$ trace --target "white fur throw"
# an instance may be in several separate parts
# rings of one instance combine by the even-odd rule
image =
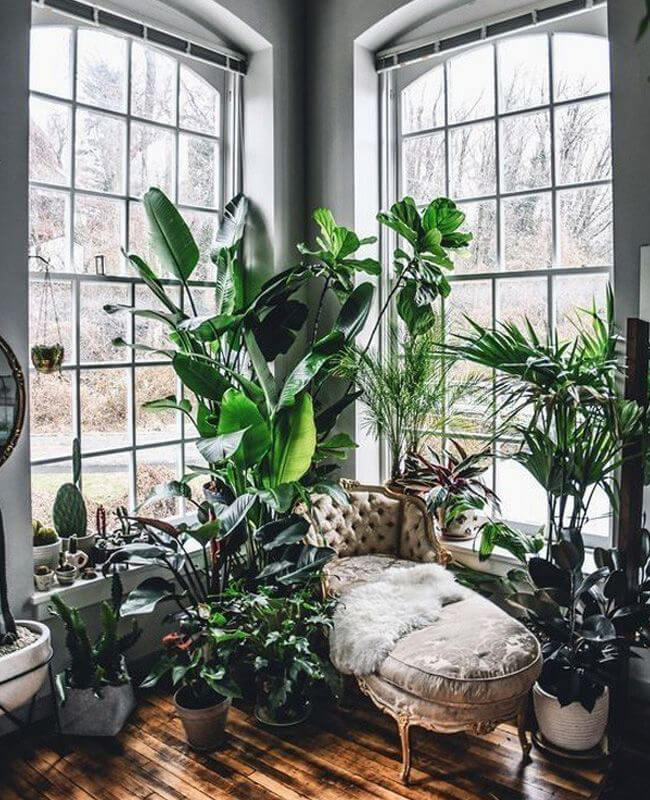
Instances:
[[[341,597],[334,614],[333,629],[330,635],[330,657],[335,667],[344,674],[364,675],[376,672],[400,638],[413,631],[428,626],[438,619],[443,605],[463,599],[468,594],[454,579],[452,574],[437,564],[423,564],[407,569],[390,567],[376,580],[353,587]]]

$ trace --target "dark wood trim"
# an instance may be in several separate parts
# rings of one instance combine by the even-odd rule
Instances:
[[[631,587],[636,587],[638,580],[638,569],[640,558],[640,532],[642,525],[644,480],[643,469],[645,438],[643,434],[624,446],[623,454],[624,460],[621,473],[621,485],[617,545],[627,556],[628,581]],[[625,397],[638,403],[643,408],[644,422],[648,403],[648,370],[650,326],[647,321],[631,317],[627,323],[627,366],[625,388]]]

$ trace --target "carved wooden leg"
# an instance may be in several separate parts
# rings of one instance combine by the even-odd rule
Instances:
[[[517,725],[518,735],[524,760],[529,759],[532,745],[528,739],[526,731],[526,721],[528,705],[528,697],[526,696],[522,701],[519,708],[517,716]]]
[[[408,718],[404,716],[400,716],[397,721],[400,738],[402,751],[402,765],[400,777],[404,784],[408,785],[409,781],[411,766],[410,733],[410,727]]]

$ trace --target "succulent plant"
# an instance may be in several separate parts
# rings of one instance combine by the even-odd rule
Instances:
[[[53,520],[55,529],[61,537],[68,538],[73,535],[85,536],[87,525],[87,515],[86,506],[79,487],[81,471],[81,460],[79,440],[75,439],[73,443],[73,482],[63,484],[59,489],[56,496],[53,509]]]
[[[45,527],[40,521],[36,520],[32,522],[33,540],[33,547],[39,547],[53,544],[58,540],[58,536],[55,530],[51,527]]]
[[[135,644],[141,633],[135,622],[129,632],[123,635],[118,635],[118,626],[123,598],[122,584],[118,576],[114,575],[112,581],[111,601],[101,603],[101,631],[95,642],[91,642],[86,626],[77,609],[68,607],[58,594],[52,597],[52,610],[55,615],[60,617],[66,627],[66,643],[71,659],[70,664],[65,673],[65,686],[72,688],[83,689],[92,688],[99,695],[103,685],[121,685],[129,679],[124,669],[124,653]]]

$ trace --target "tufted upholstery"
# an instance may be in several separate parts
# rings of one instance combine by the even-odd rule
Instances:
[[[525,732],[526,705],[529,691],[539,674],[542,662],[539,644],[524,626],[493,604],[476,594],[469,591],[466,599],[444,606],[440,618],[433,624],[406,634],[397,643],[376,673],[357,677],[359,685],[377,706],[396,719],[402,746],[402,781],[408,782],[411,762],[409,732],[411,726],[418,725],[439,732],[471,730],[481,734],[490,731],[500,722],[517,717],[519,740],[525,757],[531,750]],[[409,569],[417,562],[449,562],[450,554],[441,546],[423,503],[415,498],[400,496],[379,487],[355,487],[350,493],[350,504],[342,507],[328,496],[315,497],[311,512],[302,511],[312,522],[307,537],[312,544],[331,546],[338,554],[323,568],[323,587],[327,594],[340,597],[356,585],[376,580],[389,568]]]
[[[340,558],[381,554],[394,556],[412,561],[445,561],[443,550],[432,535],[431,520],[426,518],[421,507],[411,498],[389,496],[381,491],[362,488],[349,492],[350,502],[344,505],[338,503],[328,495],[316,495],[310,512],[303,511],[312,524],[306,538],[310,543],[332,547]]]

